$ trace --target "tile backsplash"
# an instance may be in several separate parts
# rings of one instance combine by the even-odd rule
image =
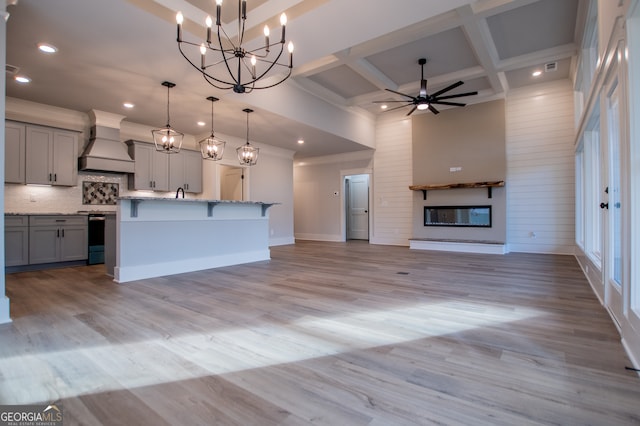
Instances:
[[[83,204],[84,182],[112,184],[117,184],[119,189],[119,196],[162,196],[164,193],[154,193],[128,190],[127,174],[109,174],[89,172],[78,172],[78,185],[73,187],[42,186],[36,185],[5,184],[5,213],[73,213],[84,210],[92,210],[115,211],[117,207],[115,204]]]

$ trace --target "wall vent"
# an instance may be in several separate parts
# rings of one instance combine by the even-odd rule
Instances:
[[[557,62],[551,62],[545,64],[545,72],[552,72],[557,71]]]
[[[6,73],[12,76],[14,76],[19,72],[20,68],[9,64],[6,64],[5,69],[6,67]]]

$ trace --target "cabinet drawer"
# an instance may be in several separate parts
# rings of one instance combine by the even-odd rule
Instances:
[[[5,214],[5,226],[6,228],[11,227],[15,227],[28,226],[28,216],[12,216],[14,215],[6,216]]]
[[[30,226],[47,226],[86,225],[88,226],[88,217],[84,215],[61,215],[59,216],[29,216],[29,222]]]

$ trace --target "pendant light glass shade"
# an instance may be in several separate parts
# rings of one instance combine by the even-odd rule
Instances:
[[[241,165],[252,166],[256,164],[258,159],[259,149],[252,146],[249,142],[249,113],[254,111],[250,109],[244,109],[243,111],[247,113],[247,133],[246,144],[237,148],[236,151],[237,151],[238,159]]]
[[[169,90],[176,84],[166,81],[161,84],[167,88],[167,123],[165,127],[160,129],[152,130],[153,139],[157,151],[169,154],[178,153],[181,148],[184,134],[177,131],[170,126],[169,105]]]
[[[214,133],[213,116],[213,103],[219,99],[211,96],[206,99],[211,101],[211,132],[210,136],[204,139],[199,142],[201,154],[204,159],[214,161],[220,160],[222,159],[226,142],[219,139],[215,137]]]

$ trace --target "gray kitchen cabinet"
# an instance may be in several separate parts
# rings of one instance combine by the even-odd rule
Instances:
[[[199,151],[186,150],[182,150],[178,153],[169,155],[169,166],[170,190],[176,190],[181,186],[186,192],[197,193],[202,193],[202,157]]]
[[[156,151],[154,145],[144,142],[129,140],[125,142],[128,146],[129,155],[135,160],[135,170],[133,175],[130,174],[128,183],[129,189],[141,190],[170,191],[169,180],[169,157],[177,154],[167,154]]]
[[[25,182],[25,132],[25,125],[21,123],[6,121],[5,126],[5,183],[15,183],[24,184]]]
[[[17,216],[11,215],[5,215],[5,266],[14,266],[27,265],[29,262],[29,237],[28,216],[24,215]]]
[[[25,172],[27,184],[43,184],[65,186],[77,186],[77,166],[78,134],[74,132],[40,126],[26,125],[25,130],[26,162]]]
[[[29,263],[34,264],[86,260],[88,256],[88,229],[87,216],[81,215],[54,215],[50,216],[29,216]]]

